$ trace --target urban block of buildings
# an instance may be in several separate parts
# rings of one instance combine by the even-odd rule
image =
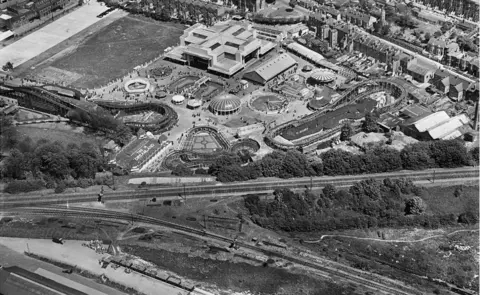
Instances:
[[[180,46],[176,47],[167,53],[166,52],[165,58],[225,76],[229,77],[242,70],[250,62],[264,55],[276,46],[275,43],[257,38],[257,31],[249,24],[238,25],[240,24],[207,27],[201,24],[196,24],[186,29],[184,33],[180,38]]]
[[[11,4],[2,8],[0,5],[0,9],[5,9],[2,11],[0,11],[0,29],[7,30],[13,30],[35,19],[41,19],[47,16],[51,13],[56,10],[63,9],[69,1],[67,0],[38,0],[23,4],[19,2],[20,3]]]

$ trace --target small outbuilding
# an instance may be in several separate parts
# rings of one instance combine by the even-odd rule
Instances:
[[[181,104],[185,101],[185,97],[182,95],[174,95],[172,98],[172,103],[175,104]]]

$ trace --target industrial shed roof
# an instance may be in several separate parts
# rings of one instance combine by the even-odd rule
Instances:
[[[446,112],[444,111],[440,111],[427,116],[421,119],[414,123],[416,129],[420,132],[424,132],[436,126],[449,120],[450,118]]]
[[[260,66],[254,70],[245,74],[244,78],[263,84],[269,81],[286,70],[292,67],[298,63],[288,54],[284,53],[273,58],[264,63]]]
[[[464,125],[469,123],[469,119],[464,114],[454,117],[443,123],[427,131],[433,139],[453,139],[458,137],[462,134],[457,129]]]

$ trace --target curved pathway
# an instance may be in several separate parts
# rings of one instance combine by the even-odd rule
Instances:
[[[374,238],[366,238],[356,237],[344,235],[322,235],[319,240],[311,241],[304,241],[304,243],[310,243],[312,243],[310,244],[322,242],[323,238],[330,237],[334,237],[349,238],[359,240],[366,240],[382,242],[406,243],[411,243],[422,242],[431,239],[441,237],[448,236],[461,232],[477,232],[480,230],[478,229],[476,230],[459,230],[446,234],[436,235],[428,237],[423,238],[418,240],[409,241],[403,240],[386,240]]]

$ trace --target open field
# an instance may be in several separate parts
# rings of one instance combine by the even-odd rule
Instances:
[[[470,209],[475,210],[476,214],[479,214],[479,186],[450,186],[448,187],[434,187],[428,188],[428,193],[423,194],[422,197],[427,204],[427,211],[436,214],[452,213],[457,215],[465,212]],[[455,191],[458,187],[463,191],[459,197],[455,197]]]
[[[62,143],[66,146],[70,143],[74,143],[80,145],[83,143],[89,143],[95,146],[97,145],[97,141],[94,136],[87,135],[83,133],[83,127],[76,127],[63,123],[39,123],[41,124],[36,124],[17,126],[16,129],[22,137],[30,137],[34,143],[35,142],[41,139],[45,139],[51,142],[58,141]]]
[[[56,21],[4,48],[0,49],[0,64],[3,65],[9,61],[13,63],[14,67],[18,66],[67,39],[80,31],[101,20],[95,16],[108,9],[97,2],[91,2],[90,5],[86,5],[62,17]]]
[[[183,32],[183,25],[159,22],[140,16],[127,16],[116,21],[103,28],[87,39],[72,52],[53,62],[51,66],[55,68],[82,75],[83,76],[70,85],[83,88],[92,88],[106,84],[110,81],[124,76],[135,67],[153,59],[163,53],[164,49],[177,43],[179,37]]]

